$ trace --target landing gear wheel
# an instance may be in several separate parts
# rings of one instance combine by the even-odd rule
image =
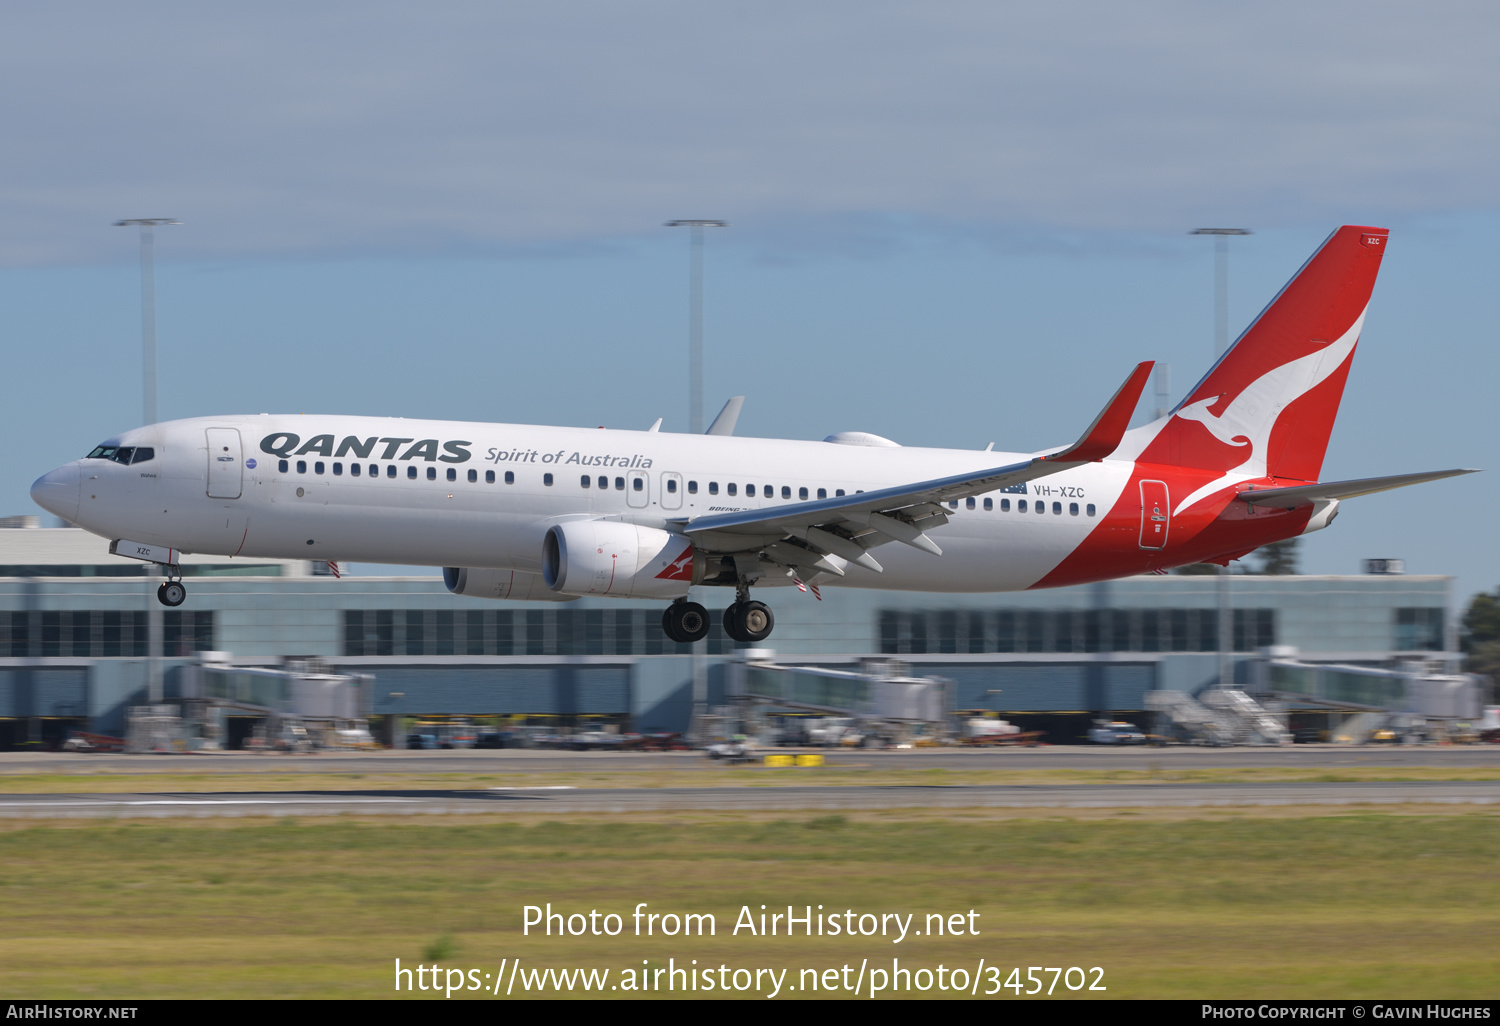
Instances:
[[[168,581],[161,584],[158,589],[157,596],[161,604],[170,607],[180,606],[186,599],[186,589],[180,581]]]
[[[663,631],[671,639],[679,643],[694,643],[706,637],[709,631],[710,623],[708,612],[705,607],[695,602],[679,601],[668,607],[663,616]]]
[[[771,610],[763,603],[756,601],[736,602],[727,609],[724,616],[725,630],[733,640],[746,643],[756,643],[762,641],[770,635],[774,627],[774,617]]]

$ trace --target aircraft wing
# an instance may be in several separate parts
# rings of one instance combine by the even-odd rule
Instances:
[[[843,576],[846,561],[879,572],[882,568],[866,550],[891,541],[899,541],[935,555],[942,551],[925,532],[949,522],[941,503],[993,491],[1105,459],[1117,448],[1154,365],[1147,362],[1138,365],[1081,438],[1069,447],[1006,466],[832,498],[678,521],[683,532],[707,551],[723,554],[763,554],[772,562],[794,570]]]
[[[1248,490],[1239,493],[1238,498],[1251,505],[1290,509],[1320,500],[1349,498],[1470,473],[1479,472],[1473,469],[1452,469],[1446,470],[1365,479],[1331,482],[1272,489]]]

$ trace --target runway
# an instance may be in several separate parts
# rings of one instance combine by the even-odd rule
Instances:
[[[95,794],[83,793],[13,794],[0,796],[0,819],[69,818],[152,818],[274,816],[629,813],[648,811],[808,811],[994,808],[1122,808],[1320,805],[1500,805],[1500,781],[1435,781],[1421,782],[1120,784],[821,786],[811,785],[669,788],[492,788],[481,790],[401,790]]]
[[[1252,747],[1229,748],[1060,746],[1032,748],[938,748],[899,750],[820,749],[829,767],[854,769],[1045,770],[1175,770],[1277,767],[1297,769],[1398,768],[1431,767],[1447,769],[1500,766],[1500,744],[1459,746],[1373,746],[1299,745],[1284,748]],[[498,773],[515,772],[538,773],[606,770],[620,772],[716,768],[699,752],[572,752],[532,749],[501,750],[324,752],[309,755],[236,752],[158,755],[43,753],[0,753],[0,776],[25,773],[238,773]]]

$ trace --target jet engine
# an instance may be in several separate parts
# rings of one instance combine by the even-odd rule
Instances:
[[[687,595],[689,586],[701,582],[704,561],[685,537],[667,531],[616,521],[594,520],[572,520],[554,525],[548,530],[543,543],[543,581],[555,592],[578,596],[597,595],[624,598],[677,598]]]
[[[538,575],[501,569],[445,567],[443,571],[444,584],[451,593],[471,597],[525,601],[570,601],[578,596],[559,594],[549,589]]]

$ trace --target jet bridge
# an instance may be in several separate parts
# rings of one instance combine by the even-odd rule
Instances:
[[[866,660],[856,671],[777,663],[773,651],[752,649],[744,652],[741,659],[732,664],[726,682],[726,698],[739,709],[744,720],[777,710],[808,712],[854,719],[866,724],[887,724],[893,733],[908,732],[931,733],[948,731],[952,718],[952,682],[940,677],[911,677],[906,666],[898,661]]]

